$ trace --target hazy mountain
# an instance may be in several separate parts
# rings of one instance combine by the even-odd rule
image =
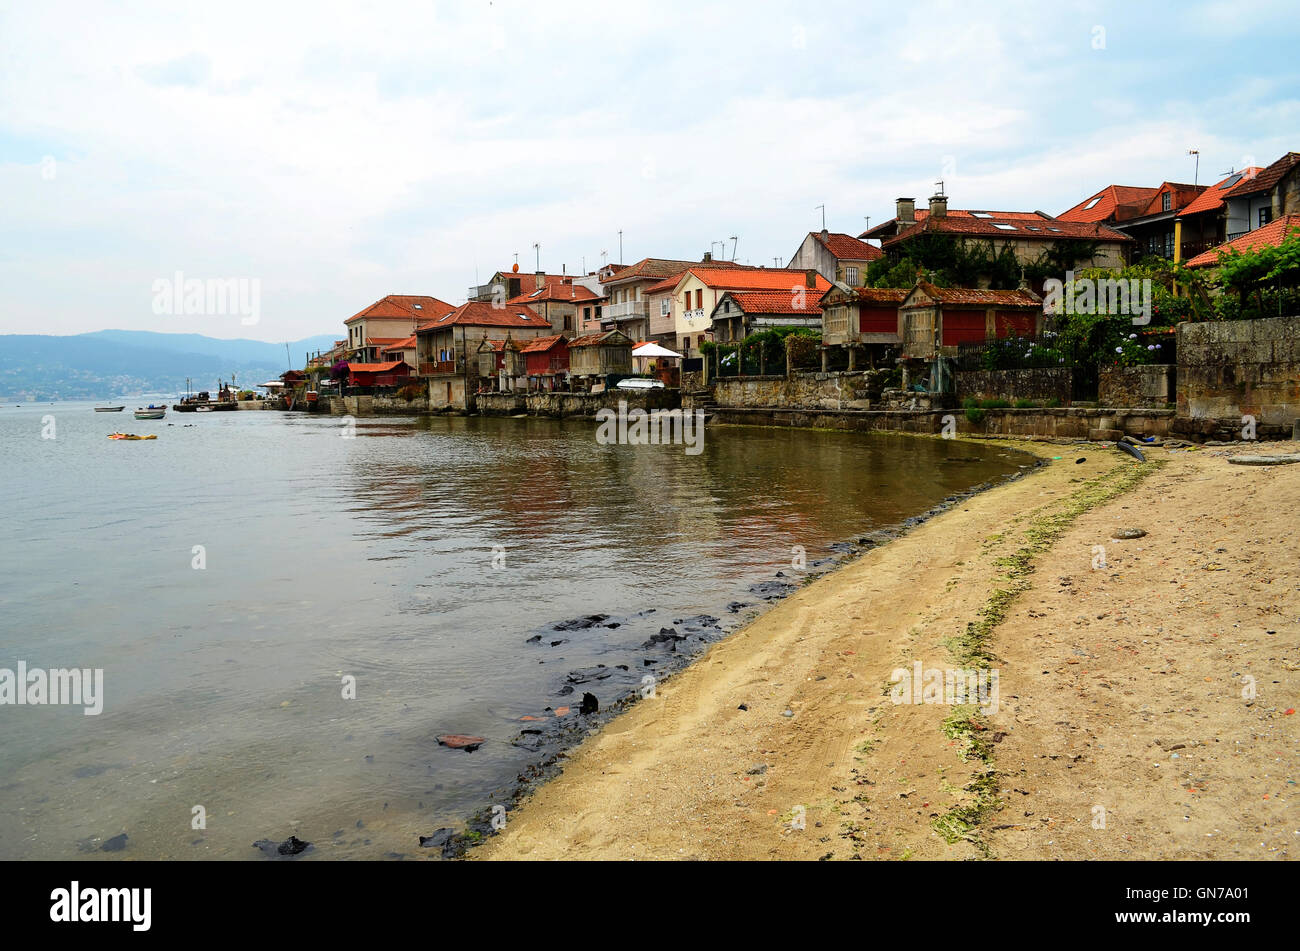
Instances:
[[[69,336],[31,335],[0,335],[0,399],[11,401],[114,398],[149,393],[176,393],[185,391],[187,376],[195,389],[216,390],[218,378],[229,380],[234,373],[238,385],[251,387],[279,375],[291,365],[300,369],[308,352],[329,348],[340,335],[320,335],[289,343],[288,356],[284,345],[244,339],[224,340],[193,334],[170,334],[140,331],[108,330]]]

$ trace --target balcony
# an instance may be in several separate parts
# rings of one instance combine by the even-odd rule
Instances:
[[[438,362],[428,362],[419,364],[419,375],[426,376],[441,374],[453,374],[458,372],[457,361],[440,361]]]
[[[636,319],[645,319],[648,315],[647,301],[642,300],[638,301],[627,301],[604,306],[601,320],[610,321],[618,321]]]
[[[696,308],[698,309],[686,310],[682,312],[683,319],[690,323],[702,320],[707,320],[708,315],[703,308]]]

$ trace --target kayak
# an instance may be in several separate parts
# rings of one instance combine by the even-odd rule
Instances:
[[[153,440],[157,438],[156,434],[142,435],[119,433],[113,433],[108,436],[109,439],[120,440]]]

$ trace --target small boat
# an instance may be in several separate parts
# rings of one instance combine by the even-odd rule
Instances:
[[[94,411],[102,413],[111,412],[120,412],[124,410],[124,406],[118,405],[120,406],[100,406],[94,407]]]
[[[115,433],[109,434],[108,438],[115,440],[153,440],[157,439],[156,434],[142,435],[123,433]]]
[[[138,408],[134,413],[134,417],[138,420],[142,420],[161,419],[165,418],[166,407],[151,404],[147,407],[143,408]]]

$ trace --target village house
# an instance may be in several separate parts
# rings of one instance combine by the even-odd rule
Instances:
[[[1180,254],[1178,218],[1200,195],[1203,189],[1191,184],[1163,182],[1137,215],[1112,225],[1114,229],[1130,236],[1136,242],[1132,249],[1139,256],[1161,257],[1170,260],[1177,260]]]
[[[537,274],[522,272],[517,262],[509,269],[495,272],[486,283],[469,287],[466,296],[468,302],[493,302],[504,303],[550,282],[562,280],[566,275],[541,274],[542,279],[539,283]]]
[[[412,373],[411,366],[401,359],[377,363],[350,363],[348,367],[349,385],[355,387],[396,387],[404,385],[409,381]]]
[[[1103,267],[1123,267],[1132,238],[1118,230],[1096,222],[1065,221],[1040,211],[1018,212],[948,209],[948,195],[936,194],[929,199],[929,210],[917,210],[912,198],[899,198],[896,202],[896,217],[861,234],[861,239],[879,238],[885,254],[903,256],[910,242],[927,235],[946,237],[965,246],[977,243],[989,247],[995,256],[1008,247],[1019,264],[1035,265],[1051,258],[1060,261],[1069,261],[1072,268]]]
[[[529,307],[520,305],[500,307],[486,301],[470,301],[423,324],[416,330],[418,373],[428,383],[430,408],[472,409],[474,395],[479,386],[479,362],[477,358],[479,345],[485,339],[511,334],[514,340],[522,342],[553,333],[549,323]]]
[[[539,314],[547,321],[553,331],[571,336],[581,333],[585,310],[599,310],[604,303],[604,298],[570,277],[557,278],[538,272],[534,275],[535,287],[507,301],[507,307],[526,305]]]
[[[567,343],[570,377],[585,389],[604,387],[605,377],[612,374],[631,375],[633,342],[624,334],[616,329],[574,338]]]
[[[884,256],[880,248],[847,234],[832,233],[824,229],[820,232],[809,232],[786,266],[790,269],[813,269],[830,281],[855,286],[864,283],[868,264]]]
[[[894,288],[847,287],[836,284],[820,300],[822,312],[822,370],[828,367],[829,349],[847,349],[850,369],[856,369],[856,354],[863,349],[871,365],[901,344],[902,334],[900,307],[911,289]]]
[[[408,364],[413,370],[417,368],[416,351],[416,338],[414,334],[390,345],[383,347],[380,354],[381,362],[400,360]]]
[[[928,364],[930,376],[928,389],[932,392],[942,392],[946,387],[944,358],[957,357],[959,345],[1012,336],[1038,336],[1043,326],[1043,300],[1025,287],[1012,290],[941,288],[919,279],[899,307],[902,336],[900,360],[905,365],[905,373],[920,374]]]
[[[619,330],[635,342],[652,339],[650,302],[645,294],[649,288],[669,277],[680,274],[696,262],[652,258],[648,257],[626,267],[615,270],[602,279],[602,287],[608,299],[599,323],[601,330]]]
[[[1300,213],[1300,152],[1289,152],[1253,176],[1245,176],[1225,194],[1225,240],[1232,241],[1281,217]]]
[[[1190,268],[1206,269],[1218,266],[1220,254],[1233,251],[1240,252],[1255,250],[1265,247],[1277,247],[1289,236],[1300,229],[1300,213],[1286,215],[1270,221],[1263,226],[1238,237],[1231,241],[1210,249],[1188,260],[1185,265]]]
[[[712,315],[723,295],[730,291],[766,291],[787,293],[793,310],[815,307],[823,294],[831,287],[830,282],[812,269],[802,271],[772,268],[738,267],[730,263],[703,262],[689,267],[679,275],[652,286],[647,293],[657,297],[667,291],[667,315],[659,317],[661,321],[671,316],[673,324],[673,339],[660,341],[687,357],[700,357],[700,346],[709,340],[712,329]]]
[[[711,311],[711,330],[713,343],[734,343],[742,341],[751,334],[778,328],[801,328],[821,330],[822,312],[815,290],[801,296],[792,294],[789,290],[762,290],[758,291],[726,291]]]
[[[433,297],[416,295],[387,295],[346,320],[348,335],[346,347],[349,362],[374,363],[381,362],[383,349],[399,344],[415,333],[418,325],[433,316],[454,309],[452,305]]]

